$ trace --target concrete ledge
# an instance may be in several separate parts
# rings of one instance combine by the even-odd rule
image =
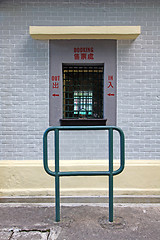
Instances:
[[[125,39],[134,39],[138,37],[141,32],[141,27],[139,26],[30,26],[29,31],[30,34],[33,39],[40,40],[46,40],[50,39],[54,40],[71,39],[118,39],[116,40]]]
[[[26,204],[33,203],[55,203],[55,198],[50,196],[18,196],[16,197],[0,197],[0,203],[28,203]],[[120,195],[118,196],[114,196],[114,203],[147,203],[151,204],[156,203],[160,204],[160,196],[152,195],[153,196],[147,195],[142,196],[128,195]],[[89,196],[91,197],[83,196],[63,196],[60,198],[60,202],[63,203],[107,203],[110,201],[109,200],[108,196]]]
[[[0,161],[0,196],[54,196],[54,178],[46,174],[43,168],[42,161]],[[149,160],[127,160],[125,170],[121,174],[114,177],[114,195],[160,195],[160,160],[153,161]],[[106,196],[108,193],[108,176],[92,176],[88,177],[61,177],[61,196]],[[61,171],[70,171],[91,170],[89,171],[102,170],[107,169],[107,161],[103,160],[82,160],[72,161],[66,160],[68,161],[60,161]],[[119,166],[119,162],[115,160],[114,167],[116,170]],[[50,167],[53,169],[53,166]]]

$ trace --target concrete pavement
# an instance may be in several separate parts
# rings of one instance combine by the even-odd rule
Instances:
[[[63,204],[61,207],[61,220],[58,224],[54,222],[54,205],[49,203],[37,204],[38,203],[30,204],[22,204],[0,203],[0,240],[51,240],[55,239],[60,240],[108,240],[106,239],[113,240],[141,240],[145,239],[150,240],[160,240],[160,204],[114,204],[114,223],[108,223],[108,208],[107,204]]]

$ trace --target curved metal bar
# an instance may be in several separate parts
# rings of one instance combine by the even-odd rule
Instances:
[[[44,132],[43,137],[43,162],[44,168],[47,173],[52,176],[55,176],[55,172],[54,172],[49,169],[48,162],[48,153],[47,140],[47,136],[49,132],[55,130],[55,128],[49,128]]]
[[[113,175],[117,175],[121,173],[123,171],[125,164],[125,137],[123,132],[122,129],[115,127],[117,128],[112,128],[115,130],[119,132],[120,136],[120,165],[119,169],[118,169],[114,171],[113,170]]]
[[[55,176],[55,172],[54,172],[49,169],[48,162],[48,155],[47,138],[48,134],[50,131],[61,130],[67,130],[65,131],[74,130],[107,130],[112,129],[118,131],[120,135],[120,168],[112,172],[113,175],[117,175],[121,173],[123,171],[125,163],[125,139],[123,131],[120,128],[111,126],[59,126],[57,127],[51,127],[47,129],[44,133],[43,138],[43,160],[44,168],[47,173],[52,176]],[[60,171],[59,176],[78,176],[78,174],[82,176],[83,175],[106,175],[110,176],[109,175],[111,174],[110,171],[94,171],[90,172],[86,171],[79,171],[75,172],[61,172]]]

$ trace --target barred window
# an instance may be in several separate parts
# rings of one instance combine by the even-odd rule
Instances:
[[[90,66],[86,65],[81,66],[73,65],[63,65],[63,118],[66,119],[84,118],[101,119],[103,118],[103,83],[104,67],[101,65],[94,65]]]

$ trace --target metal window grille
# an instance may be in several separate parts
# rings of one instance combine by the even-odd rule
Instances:
[[[104,67],[101,65],[95,66],[91,66],[63,65],[63,118],[68,118],[72,119],[77,118],[90,118],[103,119],[103,85]]]
[[[74,115],[77,115],[78,113],[82,115],[87,115],[85,114],[92,115],[92,106],[93,92],[91,91],[74,91]]]

